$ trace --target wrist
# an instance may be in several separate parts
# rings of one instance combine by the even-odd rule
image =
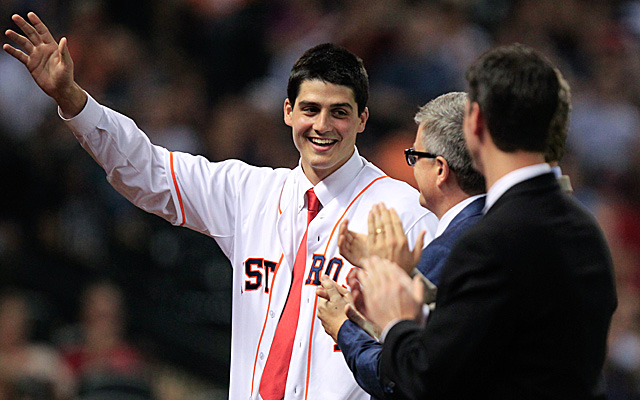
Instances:
[[[87,103],[88,97],[85,91],[74,81],[71,86],[60,93],[55,99],[59,107],[63,117],[68,119],[74,117],[80,113]]]

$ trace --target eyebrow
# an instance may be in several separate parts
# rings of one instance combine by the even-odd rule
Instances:
[[[306,101],[302,100],[298,102],[299,106],[303,107],[306,106],[315,106],[320,107],[320,104],[316,102],[310,101]],[[348,108],[353,111],[353,106],[349,103],[336,103],[330,105],[330,108],[334,108],[343,107]]]

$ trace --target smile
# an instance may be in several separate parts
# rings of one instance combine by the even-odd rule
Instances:
[[[308,138],[313,144],[321,146],[328,146],[333,144],[337,142],[338,141],[334,139],[314,138]]]

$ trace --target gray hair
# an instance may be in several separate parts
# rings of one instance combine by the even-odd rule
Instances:
[[[439,96],[420,108],[414,118],[415,122],[423,128],[419,140],[427,151],[444,157],[457,179],[458,184],[463,191],[469,195],[479,194],[486,192],[484,177],[473,168],[471,157],[466,147],[463,130],[463,124],[465,105],[467,101],[467,94],[463,92],[452,92]]]

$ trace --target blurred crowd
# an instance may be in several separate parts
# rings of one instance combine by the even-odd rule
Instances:
[[[595,214],[608,238],[615,264],[619,303],[611,328],[609,354],[605,366],[610,399],[640,399],[640,0],[171,0],[159,2],[148,0],[3,0],[0,4],[0,29],[15,29],[9,16],[35,10],[58,39],[66,35],[75,64],[76,81],[100,102],[133,118],[155,143],[173,150],[201,154],[213,161],[235,157],[256,165],[295,167],[299,157],[281,117],[286,84],[292,62],[310,46],[329,41],[343,45],[363,58],[371,79],[370,121],[358,141],[359,152],[390,175],[413,183],[411,168],[405,165],[402,150],[412,145],[415,132],[413,116],[419,106],[442,93],[464,89],[464,71],[474,58],[494,45],[519,42],[533,46],[552,59],[571,84],[573,109],[565,158],[559,164],[572,180],[575,196]],[[56,114],[56,106],[32,82],[23,66],[4,53],[0,54],[0,174],[5,189],[0,197],[0,400],[29,399],[224,399],[228,374],[231,273],[227,261],[211,238],[176,227],[134,208],[108,185],[103,172],[78,144]]]

